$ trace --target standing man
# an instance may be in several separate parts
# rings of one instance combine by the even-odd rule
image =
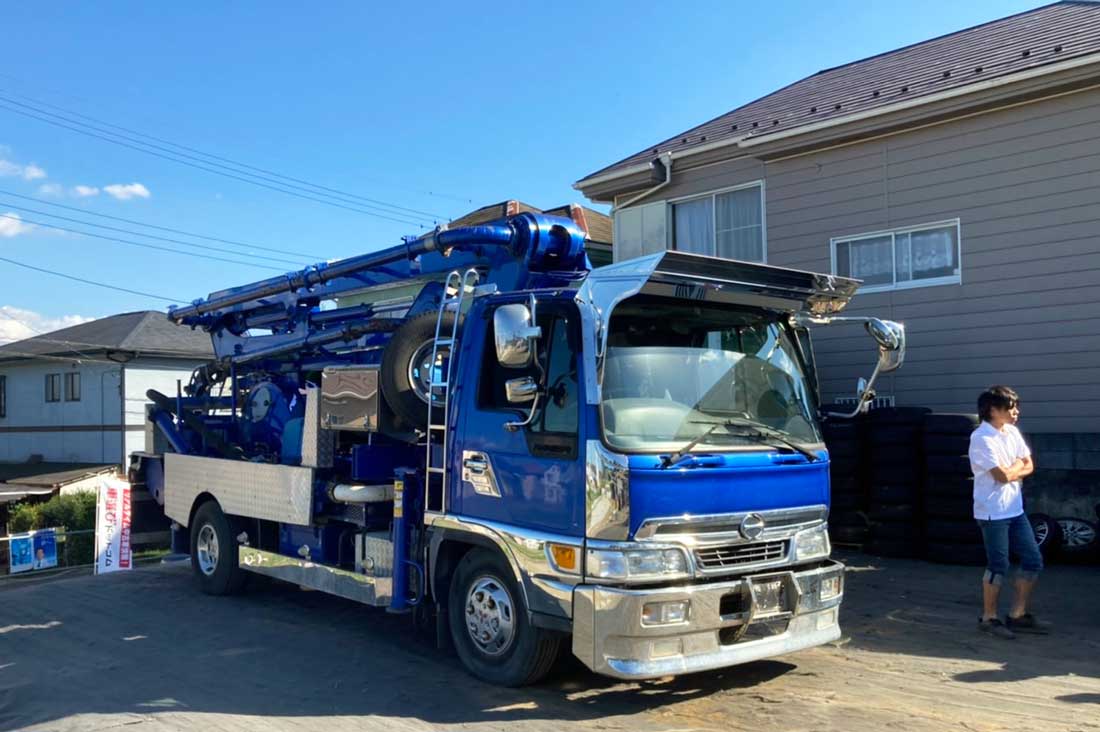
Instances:
[[[974,478],[974,516],[982,531],[987,558],[987,568],[983,577],[983,612],[978,628],[999,638],[1013,639],[1016,632],[1047,633],[1050,625],[1035,618],[1028,610],[1029,600],[1043,566],[1043,561],[1030,524],[1023,510],[1022,479],[1035,471],[1031,452],[1015,425],[1019,417],[1018,393],[1006,386],[992,386],[978,397],[978,411],[983,423],[970,436],[969,458]],[[998,601],[1001,587],[1009,568],[1010,552],[1019,556],[1021,565],[1015,580],[1015,598],[1004,623],[998,618]]]

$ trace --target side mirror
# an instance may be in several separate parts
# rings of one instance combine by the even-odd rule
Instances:
[[[538,385],[534,378],[530,377],[518,378],[505,381],[505,390],[507,401],[513,404],[529,403],[535,401],[538,394]]]
[[[879,357],[875,375],[891,372],[899,368],[904,361],[905,349],[905,337],[904,326],[899,323],[870,318],[865,325],[868,332],[879,345]]]
[[[493,315],[495,348],[498,362],[503,366],[509,368],[525,368],[531,364],[535,355],[534,341],[541,336],[541,328],[531,325],[532,318],[530,310],[523,304],[516,303],[499,306]]]

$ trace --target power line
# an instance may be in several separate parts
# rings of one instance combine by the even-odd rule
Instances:
[[[243,254],[238,252],[226,252],[221,248],[154,235],[132,230],[77,219],[0,201],[0,206],[71,222],[79,224],[147,238],[215,252],[233,254]],[[251,252],[244,252],[254,257],[254,258],[298,267],[302,267],[301,260],[295,261],[256,254]]]
[[[0,218],[11,219],[41,227],[63,231],[75,234],[148,249],[162,251],[178,255],[211,260],[240,265],[271,270],[285,273],[285,268],[274,267],[267,265],[184,251],[171,248],[92,233],[23,218],[13,214],[0,214]]]
[[[13,96],[84,119],[112,128],[159,142],[206,157],[307,185],[322,190],[366,201],[379,203],[396,208],[404,208],[337,189],[328,187],[259,167],[240,162],[233,159],[204,152],[195,148],[119,125],[23,94],[9,90],[0,90]],[[473,204],[473,199],[466,197],[415,188],[399,186],[403,190],[427,196],[450,199],[458,202]],[[1,72],[0,75],[18,82],[19,78]],[[412,212],[425,213],[414,209],[404,209]],[[436,218],[440,217],[435,214],[429,214]],[[387,181],[386,185],[393,185]]]
[[[27,269],[94,286],[172,303],[184,303],[188,301],[183,298],[174,298],[130,289],[86,279],[44,268],[31,265],[4,257],[0,257],[0,261]]]
[[[319,203],[405,224],[427,228],[423,221],[435,222],[448,217],[427,212],[418,212],[389,204],[387,209],[380,209],[377,205],[363,204],[347,200],[349,196],[336,196],[234,168],[131,138],[1,96],[2,109],[130,149],[218,175]],[[25,109],[17,109],[7,105],[14,105]],[[201,165],[182,158],[198,161]],[[278,184],[271,185],[263,180]]]
[[[301,252],[297,252],[212,236],[199,234],[183,230],[148,223],[122,217],[90,211],[75,207],[0,189],[0,194],[6,195],[46,205],[107,219],[210,241],[222,243],[234,246],[246,247],[258,250],[291,255],[296,257],[304,256]],[[307,255],[311,258],[316,259],[324,258],[320,255]]]

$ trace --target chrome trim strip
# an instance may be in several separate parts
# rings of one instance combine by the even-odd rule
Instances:
[[[578,562],[583,561],[583,538],[560,535],[451,514],[432,516],[429,524],[432,533],[429,549],[429,576],[434,577],[440,548],[445,536],[444,530],[468,533],[487,538],[495,544],[509,563],[528,610],[568,619],[572,617],[572,599],[573,587],[582,581],[579,572],[574,575],[555,569],[550,559],[548,544],[553,543],[576,547]]]
[[[630,516],[629,468],[627,456],[608,451],[599,440],[587,440],[586,445],[585,499],[586,527],[586,538],[613,541],[629,540]]]
[[[262,550],[242,545],[238,548],[239,558],[238,562],[241,569],[310,588],[372,606],[389,606],[392,594],[392,577],[375,577]]]
[[[778,540],[826,521],[829,508],[823,504],[802,507],[720,514],[670,516],[646,519],[635,533],[635,540],[681,541],[696,546],[715,544],[745,543],[749,541],[737,530],[744,518],[754,514],[760,516],[765,522],[764,531],[752,541]],[[667,532],[660,532],[665,526],[675,530]],[[714,531],[723,527],[731,527],[729,531]]]

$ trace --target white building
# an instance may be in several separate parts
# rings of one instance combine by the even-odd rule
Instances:
[[[144,448],[146,390],[153,389],[175,396],[178,380],[186,385],[194,368],[214,356],[208,334],[172,324],[161,311],[140,311],[112,316],[0,346],[0,462],[23,462],[38,454],[47,462],[125,464],[130,453]]]

